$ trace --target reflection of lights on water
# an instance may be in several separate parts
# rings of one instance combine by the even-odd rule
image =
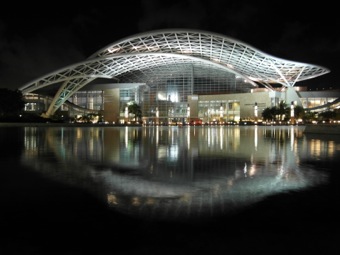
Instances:
[[[255,165],[251,165],[250,170],[249,168],[248,175],[250,176],[254,176],[256,173],[256,169]]]
[[[333,141],[323,141],[319,139],[312,139],[310,143],[309,149],[312,155],[318,157],[324,156],[327,157],[334,157],[337,150],[340,150],[339,147],[337,148],[338,145]]]
[[[137,197],[133,197],[132,199],[132,203],[130,203],[134,206],[140,206],[141,202],[139,198]]]
[[[187,131],[187,136],[186,134],[187,138],[187,148],[190,149],[190,128],[188,128]]]
[[[155,181],[144,176],[119,176],[110,171],[105,171],[105,177],[103,181],[110,184],[107,189],[114,189],[116,194],[125,198],[126,202],[118,204],[113,204],[116,200],[108,200],[108,204],[115,207],[116,209],[126,211],[129,205],[140,208],[138,211],[131,211],[131,213],[136,213],[144,217],[148,217],[149,210],[153,211],[153,216],[162,215],[166,212],[168,217],[175,217],[180,213],[182,217],[194,216],[197,213],[211,215],[213,210],[214,214],[226,213],[230,210],[236,210],[244,205],[253,203],[262,199],[263,197],[287,190],[299,189],[316,184],[312,182],[309,184],[302,171],[297,175],[292,173],[292,170],[286,169],[283,166],[279,167],[278,172],[269,174],[261,171],[256,176],[256,165],[252,163],[249,167],[246,162],[243,169],[236,170],[234,176],[221,176],[215,179],[211,177],[200,181],[187,180],[183,180],[179,183],[173,183],[169,180]],[[319,177],[319,179],[314,182],[321,183],[326,180]],[[131,197],[130,203],[127,197]]]
[[[108,193],[110,194],[107,194],[107,198],[108,204],[113,205],[117,205],[118,203],[116,195],[112,193]]]
[[[155,204],[155,199],[153,198],[147,198],[146,203],[147,205],[151,205]]]
[[[304,169],[298,163],[301,157],[297,150],[301,146],[306,146],[304,142],[299,145],[291,127],[289,135],[284,136],[276,132],[268,132],[274,137],[267,140],[263,138],[264,132],[257,132],[261,128],[256,127],[253,131],[247,133],[251,139],[245,140],[239,128],[226,128],[222,127],[212,128],[191,128],[183,129],[172,127],[166,129],[159,127],[152,129],[144,129],[139,133],[148,144],[157,142],[153,154],[149,154],[149,150],[142,149],[126,150],[125,145],[131,143],[132,137],[138,136],[136,132],[130,132],[131,127],[120,130],[120,140],[121,147],[117,149],[117,158],[123,161],[121,156],[124,148],[124,153],[141,153],[141,158],[136,158],[136,169],[124,171],[117,166],[97,169],[89,166],[93,163],[108,163],[102,160],[106,156],[103,150],[111,144],[102,145],[106,141],[101,139],[106,136],[86,134],[85,129],[76,130],[73,136],[79,139],[70,139],[69,130],[65,128],[63,135],[64,142],[61,142],[57,132],[51,134],[48,141],[50,148],[39,148],[40,154],[32,153],[37,148],[32,148],[32,144],[36,144],[36,140],[29,136],[29,132],[34,132],[28,130],[26,140],[33,139],[34,141],[25,143],[26,148],[24,161],[28,162],[38,170],[53,177],[79,185],[89,185],[88,189],[105,195],[105,201],[111,206],[118,210],[127,211],[133,207],[136,214],[145,215],[151,210],[175,216],[179,213],[189,216],[193,214],[219,212],[223,213],[230,209],[255,202],[266,196],[287,190],[298,189],[321,183],[326,179],[312,169]],[[303,148],[300,153],[309,153],[304,157],[317,154],[334,155],[338,145],[333,141],[324,141],[315,139],[308,142],[307,149]],[[39,160],[43,155],[44,149],[50,156],[52,147],[59,164],[50,163]],[[232,158],[235,156],[240,157],[240,165],[224,165],[226,161],[213,160],[219,157]],[[210,161],[207,169],[202,169],[200,160],[212,156],[217,157]],[[194,154],[187,153],[188,147],[192,150],[198,147],[197,158],[187,157]],[[87,141],[90,146],[81,146],[80,142],[95,137],[99,140]],[[185,135],[190,137],[190,142],[182,142]],[[74,145],[67,147],[68,141],[74,141]],[[272,142],[282,138],[284,142]],[[131,157],[126,157],[131,165]],[[207,138],[210,142],[207,147]],[[147,139],[152,135],[152,139]],[[195,164],[191,163],[196,160]]]
[[[295,141],[294,132],[294,128],[295,127],[291,126],[290,133],[290,141],[291,151],[295,150],[294,149],[294,139]]]
[[[180,201],[185,203],[189,203],[192,199],[192,195],[189,193],[185,193],[180,197]]]
[[[126,125],[125,130],[124,140],[125,142],[125,147],[128,148],[129,141],[129,137],[128,128]]]
[[[257,150],[258,142],[258,130],[257,125],[255,125],[254,132],[254,144],[255,150]]]
[[[335,147],[336,149],[335,142],[334,141],[330,141],[328,145],[328,149],[327,147],[330,156],[333,156],[335,152]]]
[[[178,146],[170,146],[170,148],[168,148],[167,153],[168,151],[167,156],[168,160],[171,161],[176,161],[178,159],[179,149],[178,151]]]
[[[221,192],[220,188],[221,190],[221,188],[220,184],[215,184],[214,186],[213,184],[212,190],[215,197],[217,197]]]
[[[243,171],[246,178],[247,175],[247,163],[245,163],[244,170]]]
[[[223,130],[224,130],[221,126],[220,131],[220,135],[219,133],[220,139],[220,149],[223,150]]]

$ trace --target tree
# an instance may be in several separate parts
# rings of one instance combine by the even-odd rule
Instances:
[[[5,88],[0,88],[0,118],[16,116],[17,115],[23,111],[25,105],[25,101],[24,101],[22,92],[19,90],[12,90]]]
[[[138,121],[142,116],[142,112],[140,107],[137,103],[133,102],[132,102],[128,104],[128,112],[135,115],[136,121]]]
[[[283,120],[288,118],[290,109],[283,99],[276,108],[276,112],[278,116],[279,114],[279,120],[282,121],[283,121]]]
[[[306,112],[305,110],[304,116],[304,120],[309,123],[313,122],[313,121],[317,120],[317,116],[315,112],[312,112],[308,110]]]
[[[266,121],[276,120],[275,119],[276,111],[275,107],[268,107],[264,109],[262,113],[262,118]]]
[[[296,119],[304,119],[305,117],[305,111],[303,107],[299,105],[296,105],[294,108],[294,115]]]
[[[336,117],[336,113],[337,112],[333,111],[328,110],[328,111],[323,112],[319,114],[319,116],[321,119],[321,120],[325,121],[329,121],[335,119]]]

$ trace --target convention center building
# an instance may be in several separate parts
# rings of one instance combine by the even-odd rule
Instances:
[[[25,111],[38,112],[47,119],[57,113],[61,113],[71,119],[88,114],[97,114],[103,123],[126,123],[137,120],[128,109],[129,104],[139,105],[141,112],[140,121],[149,124],[193,123],[220,123],[237,122],[241,120],[260,121],[262,111],[266,108],[276,106],[283,101],[293,107],[298,105],[307,110],[315,111],[327,108],[338,107],[340,91],[327,89],[310,92],[306,87],[297,86],[299,82],[315,78],[330,72],[328,68],[316,65],[297,62],[283,59],[269,55],[241,41],[216,33],[198,30],[165,29],[136,34],[113,43],[99,50],[85,60],[55,71],[28,83],[20,88],[26,100]]]

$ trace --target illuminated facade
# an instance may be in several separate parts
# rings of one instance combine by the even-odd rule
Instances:
[[[180,121],[189,121],[193,119],[199,119],[205,122],[218,121],[238,121],[242,119],[254,118],[254,106],[257,105],[259,114],[264,108],[272,106],[283,100],[308,107],[317,104],[315,100],[302,100],[293,86],[298,82],[314,78],[328,73],[329,69],[319,66],[285,60],[264,53],[240,41],[215,33],[196,30],[157,30],[128,37],[109,45],[98,51],[84,61],[69,66],[35,80],[20,88],[24,95],[45,95],[46,97],[36,105],[45,117],[50,117],[58,110],[66,110],[71,115],[93,112],[97,112],[103,115],[104,120],[109,122],[126,121],[125,109],[128,102],[133,101],[140,105],[144,121],[154,123]],[[34,102],[28,102],[27,110],[35,109]],[[334,94],[325,101],[331,102],[339,98]],[[51,95],[51,87],[56,88]]]

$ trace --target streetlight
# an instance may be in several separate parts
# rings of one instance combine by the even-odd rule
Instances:
[[[255,122],[259,121],[258,120],[258,106],[256,101],[255,103],[254,110]]]
[[[290,112],[291,122],[293,125],[295,121],[294,116],[294,103],[295,102],[291,101]]]

